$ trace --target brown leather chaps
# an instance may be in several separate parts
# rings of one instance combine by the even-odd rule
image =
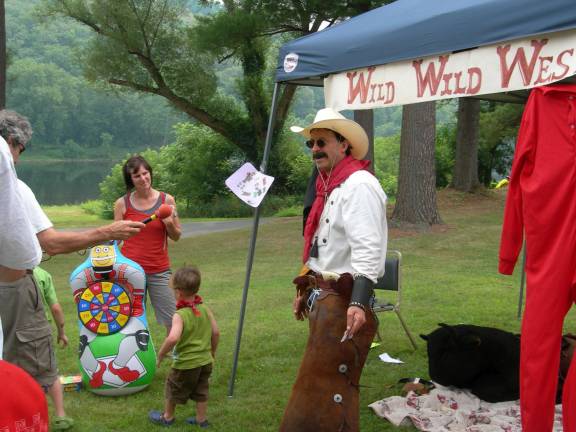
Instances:
[[[311,296],[316,297],[311,310],[308,311],[309,325],[309,336],[306,349],[280,428],[280,432],[359,432],[359,380],[369,350],[377,328],[377,323],[373,313],[369,309],[366,314],[366,322],[352,339],[340,342],[346,328],[346,316],[354,279],[350,274],[344,274],[336,281],[325,281],[319,276],[301,276],[294,280],[299,293],[304,294],[303,303]],[[314,293],[314,287],[321,290]]]

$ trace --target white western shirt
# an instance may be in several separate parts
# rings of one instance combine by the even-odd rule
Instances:
[[[365,170],[360,170],[352,174],[328,196],[317,230],[312,241],[318,244],[318,258],[310,257],[307,263],[308,267],[317,272],[327,271],[341,274],[347,272],[355,276],[361,275],[366,277],[374,282],[384,274],[384,270],[387,247],[386,195],[378,181],[372,174]]]
[[[38,202],[32,190],[22,180],[18,179],[18,183],[19,191],[24,201],[24,206],[29,219],[36,234],[41,232],[53,226],[50,220],[45,213]]]
[[[38,265],[42,257],[42,252],[29,218],[26,213],[24,200],[18,189],[16,174],[11,154],[7,143],[0,136],[0,259],[0,265],[17,270],[31,269]]]

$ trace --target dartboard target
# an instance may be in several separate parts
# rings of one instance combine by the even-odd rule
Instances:
[[[131,315],[131,303],[130,298],[125,288],[117,284],[110,282],[103,281],[92,284],[83,291],[77,306],[79,318],[83,325],[90,331],[102,335],[106,335],[113,334],[121,330],[127,323]]]

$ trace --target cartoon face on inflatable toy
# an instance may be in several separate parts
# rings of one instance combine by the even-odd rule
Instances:
[[[105,273],[111,271],[116,257],[115,251],[115,247],[111,245],[97,245],[91,249],[90,258],[93,270],[98,273]]]
[[[150,383],[155,373],[156,363],[156,356],[147,325],[145,305],[146,288],[144,270],[136,263],[121,255],[116,242],[94,246],[87,259],[71,273],[70,283],[77,306],[80,332],[79,360],[84,384],[87,388],[95,393],[105,395],[123,395],[133,393],[143,389]]]

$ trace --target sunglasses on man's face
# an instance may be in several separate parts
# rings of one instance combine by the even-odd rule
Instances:
[[[20,144],[19,145],[19,154],[22,154],[26,149],[26,147],[24,145]]]
[[[310,149],[314,148],[315,143],[319,148],[323,148],[326,144],[326,142],[321,138],[317,140],[310,139],[312,140],[310,140],[306,141],[306,146]]]

